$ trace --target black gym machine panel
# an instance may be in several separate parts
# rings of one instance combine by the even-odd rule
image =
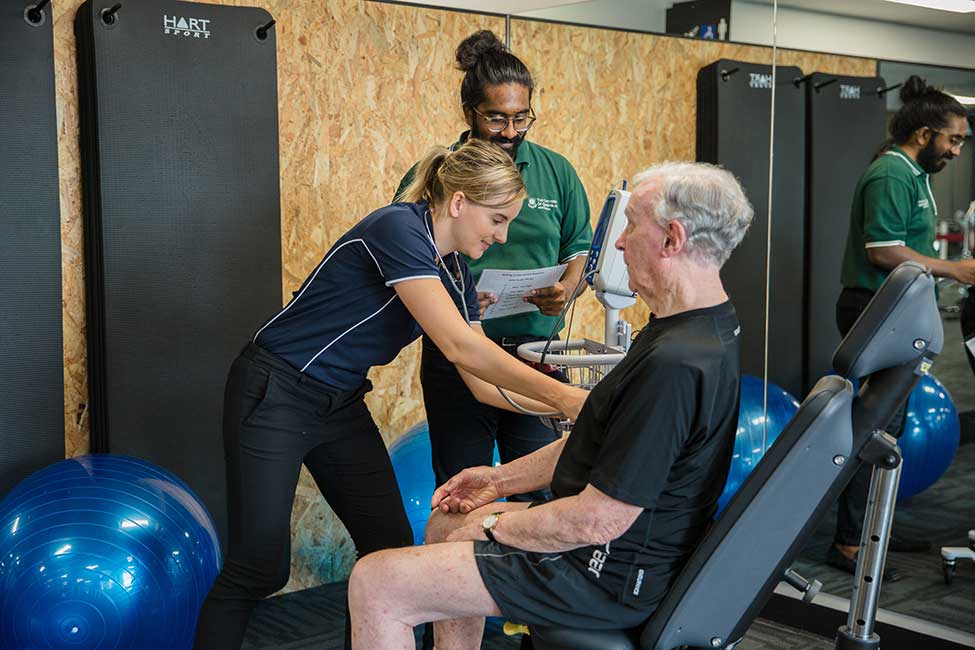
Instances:
[[[886,85],[881,77],[852,77],[815,72],[797,81],[804,86],[807,111],[806,134],[806,276],[805,341],[806,345],[805,386],[811,386],[817,378],[831,371],[831,355],[840,341],[835,319],[835,304],[841,289],[840,275],[850,218],[851,203],[858,180],[884,141],[886,129]]]
[[[756,212],[751,228],[722,270],[722,279],[736,309],[742,330],[742,372],[759,377],[764,375],[765,294],[768,227],[769,163],[772,78],[771,66],[721,59],[698,72],[697,161],[722,165],[737,176]],[[778,67],[776,74],[776,105],[772,217],[771,270],[768,277],[770,310],[768,364],[769,380],[796,396],[804,394],[802,365],[803,297],[803,265],[805,204],[805,104],[803,92],[793,81],[803,75],[797,67]]]
[[[0,1],[0,132],[4,135],[0,151],[0,241],[4,242],[0,259],[0,397],[0,439],[4,443],[0,455],[0,499],[21,480],[34,471],[64,458],[64,408],[61,256],[58,157],[52,14],[48,0]]]
[[[76,14],[83,175],[92,451],[131,454],[160,464],[183,478],[207,505],[225,541],[226,517],[221,412],[225,378],[232,360],[262,321],[281,306],[280,207],[275,33],[270,15],[261,9],[158,0],[88,0]]]

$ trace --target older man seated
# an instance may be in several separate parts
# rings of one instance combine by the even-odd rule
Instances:
[[[709,525],[725,482],[734,443],[739,401],[739,325],[718,271],[746,233],[754,211],[731,173],[710,165],[671,163],[651,167],[639,176],[626,211],[628,225],[616,244],[625,257],[631,285],[653,313],[622,362],[592,390],[570,436],[503,466],[465,469],[434,492],[426,546],[380,551],[360,560],[353,571],[349,589],[353,642],[355,650],[414,649],[413,625],[434,620],[437,650],[479,649],[485,614],[531,625],[613,629],[635,627],[648,619]],[[554,497],[545,503],[498,503],[500,497],[539,490],[549,486]]]

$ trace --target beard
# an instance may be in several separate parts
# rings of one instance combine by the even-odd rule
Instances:
[[[474,137],[494,143],[498,145],[507,144],[512,144],[511,148],[503,148],[513,161],[516,157],[517,153],[519,147],[524,140],[524,134],[520,134],[513,138],[507,138],[499,134],[492,133],[488,131],[482,133],[474,126],[472,133]]]
[[[514,138],[509,139],[504,137],[499,134],[492,134],[489,140],[494,143],[499,145],[511,143],[511,149],[503,148],[506,153],[514,160],[516,157],[517,151],[519,147],[524,140],[524,135],[519,135]]]
[[[949,151],[943,154],[939,155],[935,147],[935,139],[931,138],[928,143],[918,154],[917,161],[924,171],[929,174],[935,174],[944,169],[948,162],[953,157]]]

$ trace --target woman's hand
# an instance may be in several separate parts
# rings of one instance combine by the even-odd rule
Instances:
[[[568,419],[574,421],[576,420],[589,394],[587,390],[580,388],[566,385],[564,395],[560,401],[559,408]]]

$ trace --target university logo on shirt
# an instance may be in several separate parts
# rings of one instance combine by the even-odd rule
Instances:
[[[554,199],[549,199],[533,197],[529,197],[527,201],[528,208],[548,211],[558,209],[558,201]]]

